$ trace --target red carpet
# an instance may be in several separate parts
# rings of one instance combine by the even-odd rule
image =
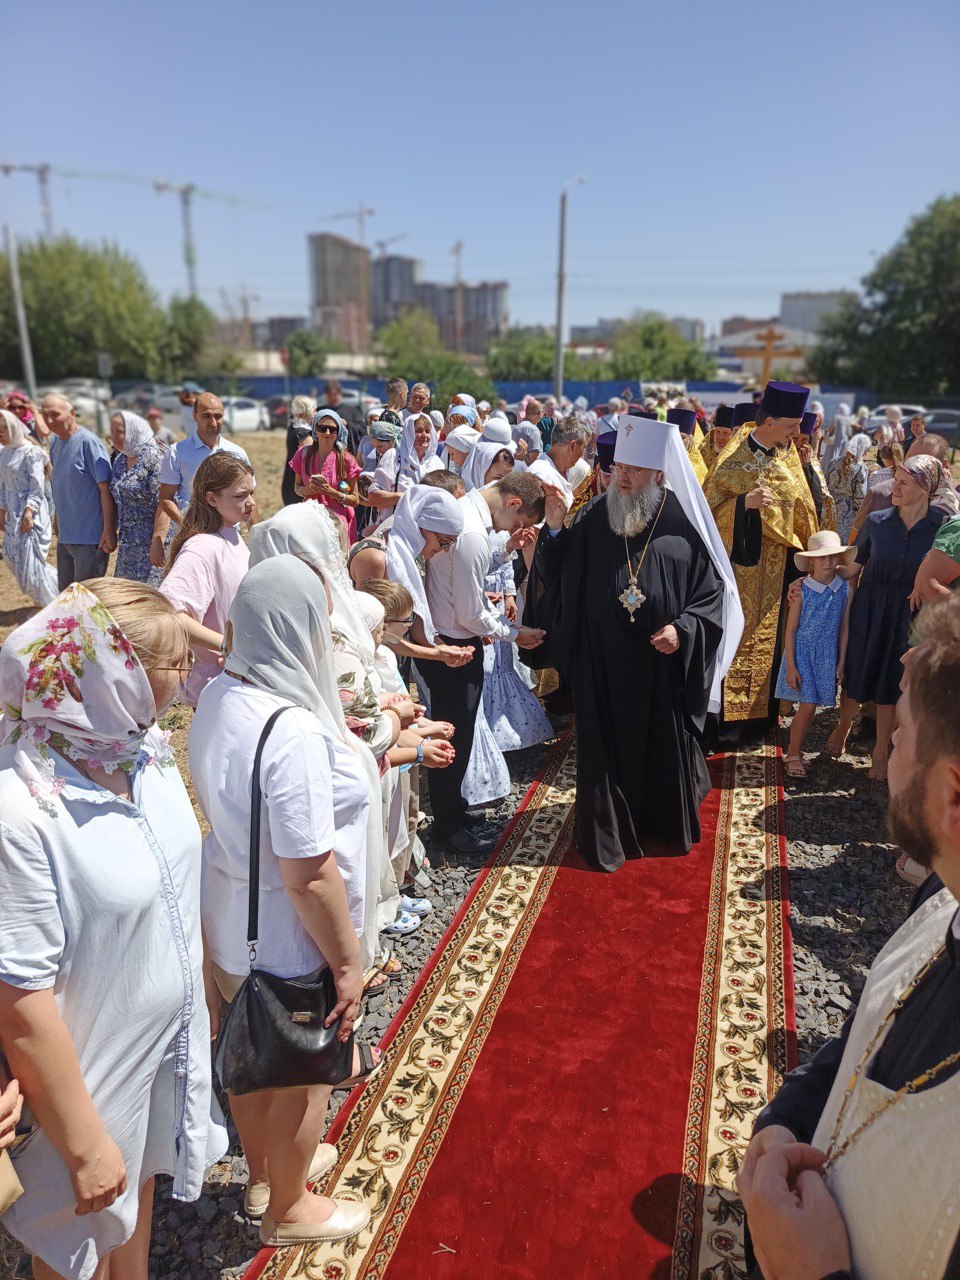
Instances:
[[[247,1275],[252,1279],[393,1280],[488,1277],[564,1280],[589,1276],[692,1280],[710,1267],[736,1277],[742,1258],[733,1175],[755,1115],[786,1065],[792,1018],[780,802],[775,749],[713,762],[715,786],[702,808],[703,839],[687,858],[649,856],[610,876],[588,871],[570,847],[573,755],[570,744],[560,745],[390,1033],[390,1065],[339,1127],[341,1161],[327,1185],[376,1205],[372,1229],[354,1245],[263,1252]]]

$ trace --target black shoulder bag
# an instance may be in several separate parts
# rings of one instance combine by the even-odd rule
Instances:
[[[272,714],[263,728],[254,757],[251,791],[249,906],[247,938],[250,949],[250,972],[227,1009],[216,1044],[215,1067],[223,1088],[234,1094],[317,1084],[335,1085],[350,1077],[355,1039],[351,1035],[345,1043],[337,1039],[339,1020],[328,1028],[324,1023],[338,1001],[331,969],[327,966],[305,979],[284,979],[255,968],[258,936],[260,857],[261,795],[260,772],[263,748],[276,720],[289,707],[282,707]]]

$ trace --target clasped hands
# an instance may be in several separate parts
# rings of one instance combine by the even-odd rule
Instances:
[[[820,1280],[836,1271],[850,1270],[851,1262],[849,1239],[840,1211],[823,1178],[826,1153],[798,1141],[787,1128],[774,1125],[760,1131],[751,1140],[737,1178],[737,1188],[745,1207],[756,1257],[766,1280]]]

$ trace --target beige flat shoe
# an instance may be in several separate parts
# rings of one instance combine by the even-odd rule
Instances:
[[[244,1212],[249,1219],[256,1220],[262,1218],[269,1204],[270,1190],[269,1183],[258,1182],[247,1185],[244,1198]],[[333,1168],[337,1160],[337,1149],[334,1145],[321,1142],[317,1148],[307,1176],[307,1182],[312,1183],[317,1181]]]
[[[264,1213],[259,1232],[260,1242],[265,1245],[275,1246],[322,1241],[334,1242],[349,1238],[364,1230],[369,1223],[371,1215],[368,1207],[358,1202],[344,1199],[334,1199],[335,1211],[325,1222],[316,1224],[306,1223],[278,1223],[268,1213]]]

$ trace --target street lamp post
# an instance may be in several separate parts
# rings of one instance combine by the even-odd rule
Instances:
[[[559,240],[557,283],[557,300],[554,375],[554,395],[559,404],[563,393],[564,369],[563,321],[563,307],[564,301],[567,205],[568,192],[573,187],[583,184],[587,180],[582,175],[564,185],[560,195]]]

